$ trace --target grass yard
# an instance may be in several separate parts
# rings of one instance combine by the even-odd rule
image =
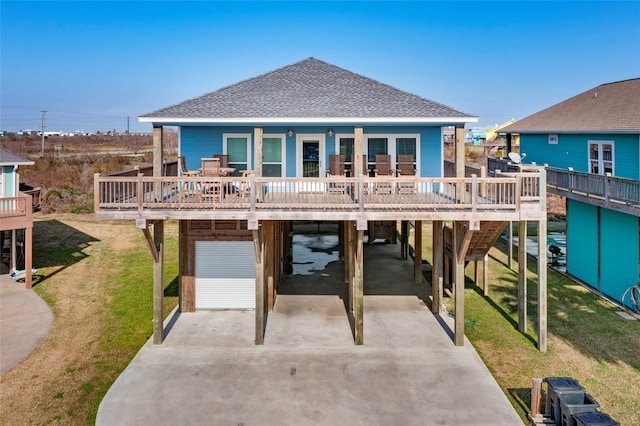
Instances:
[[[0,377],[0,405],[2,424],[13,425],[26,424],[93,424],[101,401],[111,385],[152,334],[152,257],[140,231],[130,221],[121,223],[94,221],[93,216],[71,215],[47,215],[36,219],[34,226],[34,264],[40,276],[36,281],[34,289],[52,308],[54,321],[50,334],[40,346],[25,359]],[[177,305],[177,223],[169,223],[166,227],[165,302],[165,316]]]
[[[484,298],[481,288],[473,284],[473,264],[468,264],[465,291],[465,315],[467,322],[466,334],[524,421],[529,411],[531,382],[534,377],[570,376],[576,378],[600,404],[602,409],[622,424],[627,426],[640,425],[640,321],[623,319],[618,314],[620,309],[553,270],[548,269],[548,352],[542,353],[536,349],[537,261],[528,257],[528,331],[525,335],[518,332],[518,311],[517,302],[518,268],[517,259],[512,264],[513,271],[508,268],[507,243],[500,239],[490,253],[489,268],[490,295]],[[426,224],[423,235],[425,259],[431,262],[431,226]],[[453,310],[453,300],[445,298],[446,307]]]

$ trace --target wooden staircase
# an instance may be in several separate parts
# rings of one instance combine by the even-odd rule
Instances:
[[[481,221],[480,226],[480,230],[472,232],[471,238],[465,256],[465,261],[483,260],[485,256],[493,246],[501,234],[508,222]]]
[[[477,260],[482,261],[501,234],[508,222],[504,221],[480,221],[480,230],[472,231],[467,229],[461,249],[461,254],[463,254],[465,262],[475,261]],[[452,246],[453,230],[449,227],[445,227],[444,241],[445,243],[445,255],[452,258],[453,253]]]

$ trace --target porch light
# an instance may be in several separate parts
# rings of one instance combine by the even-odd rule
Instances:
[[[294,135],[294,131],[292,129],[288,129],[287,134],[290,138],[291,137]]]
[[[333,137],[334,133],[332,129],[329,129],[327,134],[329,137]]]

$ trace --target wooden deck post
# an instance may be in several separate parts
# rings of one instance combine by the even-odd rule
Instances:
[[[178,253],[179,259],[178,263],[179,273],[179,299],[178,303],[180,312],[189,312],[186,308],[188,298],[187,295],[187,282],[189,274],[189,269],[188,242],[187,238],[188,232],[188,221],[184,220],[179,220],[179,240]]]
[[[455,177],[458,178],[465,178],[465,152],[464,131],[464,127],[457,126],[455,129]],[[464,185],[456,184],[456,197],[458,201],[464,199],[465,190]]]
[[[354,287],[354,313],[355,345],[363,345],[363,242],[364,230],[357,229],[356,234],[355,266]]]
[[[512,270],[513,249],[513,222],[509,220],[508,233],[509,231],[508,240],[508,268]]]
[[[423,230],[422,221],[416,220],[414,230],[414,283],[418,284],[422,283],[422,236]]]
[[[254,127],[254,166],[255,176],[262,177],[263,161],[263,127]]]
[[[154,231],[154,242],[158,255],[158,260],[154,261],[153,276],[153,344],[162,344],[164,337],[163,319],[164,313],[164,228],[164,221],[158,221],[153,225]]]
[[[33,223],[31,220],[30,226],[25,227],[25,248],[24,246],[25,254],[25,288],[30,289],[32,288],[32,264],[33,230]],[[31,208],[30,204],[27,208]]]
[[[361,160],[363,152],[363,126],[354,126],[354,147],[352,157],[352,168],[354,172],[353,177],[358,177],[363,174],[364,174],[363,165]]]
[[[527,329],[527,221],[519,221],[518,224],[518,314],[519,312],[518,328],[521,333],[526,333]]]
[[[547,349],[547,265],[546,244],[547,224],[545,219],[538,222],[538,279],[537,283],[538,289],[538,302],[537,323],[538,345],[538,349],[545,353]]]
[[[465,263],[464,258],[459,259],[459,253],[464,242],[465,231],[464,226],[464,222],[456,221],[453,225],[453,239],[452,243],[453,251],[453,257],[452,261],[454,266],[454,297],[455,311],[454,334],[454,342],[456,346],[464,346],[464,300],[465,278]]]
[[[274,303],[275,281],[275,266],[276,258],[275,251],[276,253],[275,240],[275,222],[270,221],[263,222],[265,238],[265,257],[266,287],[267,295],[266,293],[267,311],[269,312],[273,310]]]
[[[266,318],[265,313],[265,253],[264,230],[260,225],[257,230],[252,230],[256,257],[256,278],[255,289],[256,293],[255,312],[255,345],[262,345],[264,342],[264,338],[265,322]]]
[[[153,177],[159,177],[163,176],[163,126],[153,126],[153,134],[152,138],[153,146]],[[154,183],[154,197],[157,201],[162,199],[162,187],[160,183]]]
[[[443,275],[444,253],[443,221],[432,221],[433,248],[432,271],[432,313],[437,314],[439,313],[443,295]]]
[[[488,274],[489,268],[489,256],[490,255],[486,254],[483,259],[483,294],[484,296],[488,296],[489,292],[489,278]]]

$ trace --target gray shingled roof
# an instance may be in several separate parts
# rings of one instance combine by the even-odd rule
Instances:
[[[504,128],[500,132],[513,133],[548,133],[585,132],[629,132],[636,133],[640,132],[640,78],[603,84],[518,121],[511,125]]]
[[[0,165],[4,166],[23,165],[33,165],[34,161],[30,160],[15,153],[3,147],[0,147]]]
[[[422,97],[398,89],[314,58],[309,58],[301,61],[185,101],[141,116],[141,121],[153,122],[157,119],[211,119],[218,122],[222,119],[249,118],[277,119],[282,118],[312,118],[316,119],[331,118],[407,118],[416,119],[453,118],[477,121],[474,116]]]

